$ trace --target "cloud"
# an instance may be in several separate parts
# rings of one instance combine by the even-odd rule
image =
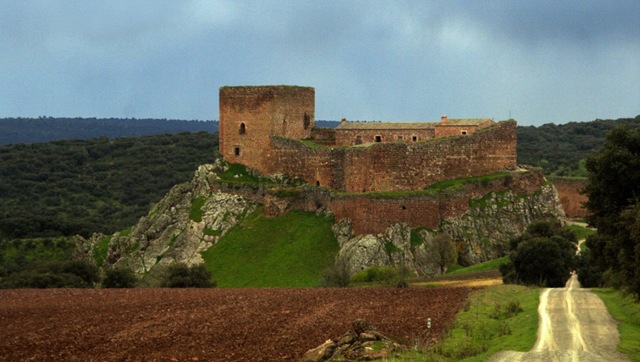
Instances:
[[[254,1],[121,1],[29,1],[0,3],[0,41],[5,49],[0,55],[0,116],[51,116],[151,117],[193,119],[217,119],[217,88],[223,85],[267,84],[292,84],[316,86],[317,117],[400,121],[435,120],[442,113],[460,117],[515,117],[525,124],[634,116],[639,113],[640,85],[640,3],[633,1],[564,1],[516,2],[512,1],[384,2],[358,1],[342,2]]]

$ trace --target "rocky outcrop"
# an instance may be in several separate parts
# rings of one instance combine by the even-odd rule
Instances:
[[[401,346],[379,332],[366,320],[358,319],[352,323],[353,331],[345,334],[335,339],[329,339],[317,347],[306,352],[302,359],[303,362],[318,362],[331,360],[352,361],[372,360],[388,358],[394,352],[402,348]]]
[[[459,264],[464,265],[471,265],[490,260],[506,255],[509,239],[522,234],[531,222],[543,219],[565,219],[565,214],[555,189],[551,183],[542,183],[540,189],[530,194],[515,194],[511,191],[493,192],[476,199],[471,200],[469,210],[462,216],[445,220],[440,226],[440,230],[448,234],[458,244],[459,254]]]
[[[352,274],[371,266],[389,266],[400,267],[405,266],[413,269],[413,256],[411,248],[411,230],[407,223],[399,223],[391,225],[384,233],[376,235],[367,234],[354,237],[348,234],[350,227],[347,219],[335,224],[333,230],[338,240],[340,247],[338,257],[349,261],[350,271]]]
[[[214,245],[229,229],[258,207],[255,203],[237,195],[216,191],[215,183],[218,178],[216,171],[225,171],[217,169],[226,167],[222,162],[212,165],[203,165],[198,168],[191,182],[174,186],[169,192],[151,211],[147,216],[141,218],[136,226],[131,230],[117,233],[109,237],[97,233],[88,240],[78,240],[77,244],[78,254],[92,259],[102,260],[97,255],[100,251],[100,245],[109,243],[103,265],[125,265],[140,274],[147,273],[159,265],[181,262],[191,265],[203,262],[201,252]]]
[[[407,223],[394,223],[384,233],[360,235],[354,236],[349,220],[343,219],[334,225],[333,230],[340,245],[339,258],[347,260],[352,274],[372,266],[408,267],[420,274],[431,275],[443,272],[435,261],[438,257],[432,254],[436,252],[432,244],[436,235],[446,233],[453,242],[458,253],[458,262],[463,265],[470,265],[504,256],[508,251],[508,242],[511,238],[521,235],[531,222],[547,218],[562,219],[565,215],[556,191],[552,184],[545,182],[535,192],[524,194],[517,194],[509,190],[489,193],[469,200],[469,210],[460,216],[443,220],[437,231],[426,228],[411,229]]]

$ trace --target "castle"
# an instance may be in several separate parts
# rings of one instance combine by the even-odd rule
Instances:
[[[226,86],[220,88],[220,153],[227,162],[242,164],[267,175],[282,174],[300,178],[311,184],[349,193],[380,191],[418,190],[443,180],[489,174],[516,166],[516,121],[495,122],[490,119],[451,119],[443,115],[440,122],[407,123],[373,122],[348,122],[344,119],[336,129],[315,129],[315,90],[310,87],[286,86]]]

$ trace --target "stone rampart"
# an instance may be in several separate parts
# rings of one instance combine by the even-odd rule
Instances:
[[[505,121],[467,136],[440,138],[414,144],[396,143],[384,143],[374,144],[367,147],[326,147],[310,145],[300,141],[275,137],[271,137],[271,147],[268,157],[269,165],[267,169],[269,173],[281,173],[305,179],[308,183],[348,192],[358,192],[404,190],[418,190],[443,180],[487,174],[514,167],[516,162],[516,123],[512,121]]]
[[[492,180],[467,182],[464,187],[453,192],[436,192],[418,191],[401,196],[382,193],[353,193],[345,194],[326,189],[314,187],[306,187],[289,194],[285,191],[269,191],[265,197],[265,212],[270,215],[278,215],[292,209],[298,209],[313,212],[326,209],[335,216],[336,221],[346,218],[350,220],[356,235],[381,233],[394,223],[405,222],[412,228],[423,227],[437,228],[443,220],[459,216],[469,210],[469,199],[477,198],[492,192],[510,191],[515,194],[530,194],[540,189],[544,181],[543,173],[536,171],[529,172],[514,172]]]

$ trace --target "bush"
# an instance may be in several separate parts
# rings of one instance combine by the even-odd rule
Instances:
[[[211,274],[204,264],[194,265],[190,267],[183,263],[176,263],[168,266],[161,284],[162,287],[175,288],[202,288],[215,287],[216,285],[215,281],[211,282]]]
[[[137,282],[137,277],[131,269],[123,267],[113,267],[105,271],[105,276],[102,282],[102,286],[105,288],[132,288],[136,286]]]
[[[351,278],[351,282],[377,282],[389,287],[393,287],[404,288],[408,287],[407,278],[409,274],[408,268],[404,267],[396,268],[389,266],[372,266],[364,270],[355,274]]]
[[[93,287],[99,280],[99,271],[97,267],[89,262],[77,260],[72,260],[63,262],[59,261],[33,263],[25,265],[23,269],[8,274],[0,283],[0,288],[60,288],[64,287],[71,288],[84,288]]]
[[[93,287],[100,279],[99,274],[99,270],[97,266],[87,261],[77,260],[72,260],[62,264],[61,272],[70,274],[75,275],[82,279],[84,287]]]
[[[499,266],[505,283],[519,283],[527,285],[535,285],[545,287],[563,287],[576,266],[576,254],[577,246],[575,242],[575,236],[565,229],[561,229],[559,225],[551,220],[532,223],[523,235],[510,241],[511,251],[509,255],[510,262]]]
[[[333,264],[329,267],[323,271],[322,282],[322,286],[329,287],[346,287],[349,285],[351,278],[350,269],[348,260],[344,258],[336,257]]]

